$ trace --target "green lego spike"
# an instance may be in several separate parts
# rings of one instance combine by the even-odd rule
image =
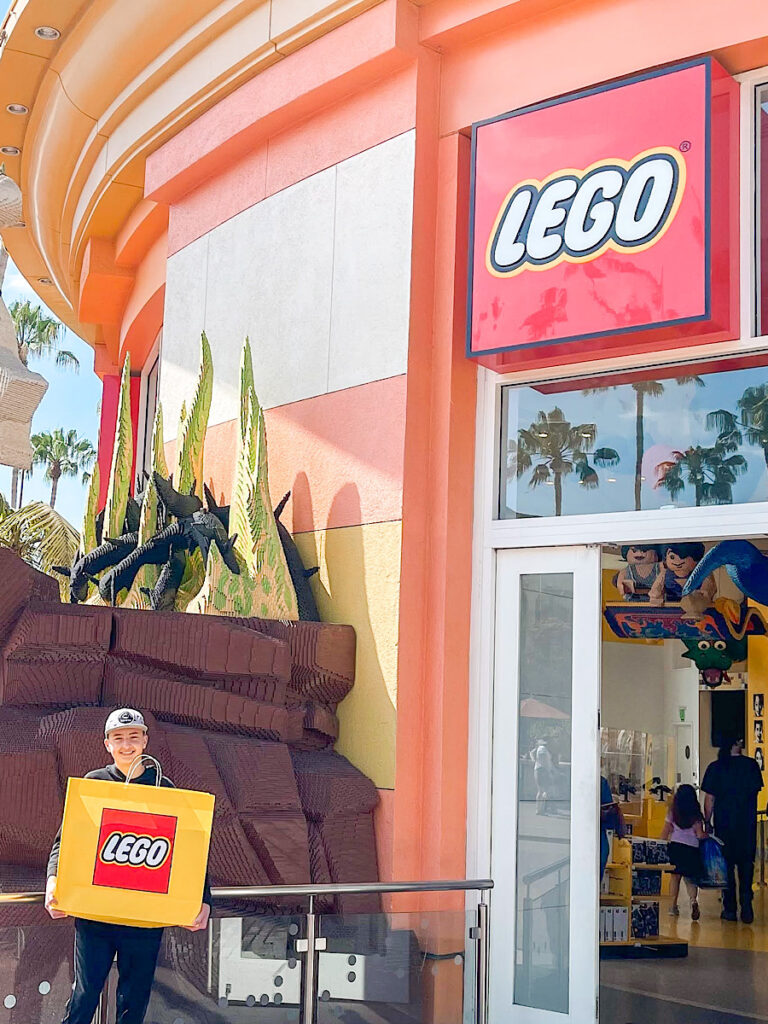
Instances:
[[[83,555],[87,554],[97,546],[96,520],[98,513],[98,503],[100,487],[100,476],[98,462],[93,469],[89,484],[81,531],[80,552]]]
[[[103,537],[118,537],[122,534],[131,482],[131,473],[133,461],[133,437],[130,402],[130,356],[127,354],[123,367],[121,381],[111,468],[106,500],[103,533]]]
[[[188,413],[180,424],[176,452],[176,470],[173,484],[180,493],[189,494],[194,481],[196,495],[203,499],[203,461],[205,441],[212,397],[213,379],[213,364],[210,346],[205,331],[201,335],[201,358],[196,390]]]

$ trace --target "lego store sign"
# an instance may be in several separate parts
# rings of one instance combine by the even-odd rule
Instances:
[[[177,817],[136,811],[103,808],[93,878],[94,885],[152,893],[168,894],[177,823]]]
[[[717,63],[706,57],[516,111],[473,126],[468,354],[497,370],[524,369],[599,358],[617,351],[636,353],[737,337],[738,327],[738,86]]]

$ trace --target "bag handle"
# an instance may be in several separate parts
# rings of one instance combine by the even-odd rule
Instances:
[[[145,762],[151,763],[156,768],[156,787],[160,787],[162,783],[163,777],[162,767],[159,761],[151,755],[143,753],[134,758],[130,766],[125,780],[125,784],[129,784],[133,777],[136,769]]]

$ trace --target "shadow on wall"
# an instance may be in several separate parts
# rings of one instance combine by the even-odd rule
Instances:
[[[357,636],[356,685],[339,707],[340,737],[336,749],[372,778],[378,788],[394,788],[395,763],[397,653],[401,523],[397,521],[344,527],[333,527],[293,536],[306,566],[319,565],[321,570],[310,581],[322,621],[354,625]],[[329,512],[328,524],[340,521],[339,508],[343,507],[345,521],[359,522],[361,515],[359,493],[355,483],[347,483],[336,493]],[[311,488],[306,474],[298,473],[294,481],[292,511],[300,507],[303,519],[312,512]]]

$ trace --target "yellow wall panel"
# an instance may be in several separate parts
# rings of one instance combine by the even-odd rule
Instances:
[[[306,566],[320,565],[320,572],[311,580],[321,617],[324,621],[351,624],[357,632],[357,659],[355,687],[339,707],[340,737],[336,749],[373,780],[378,788],[394,788],[397,687],[397,665],[401,542],[401,522],[395,521],[299,534],[294,539]]]

